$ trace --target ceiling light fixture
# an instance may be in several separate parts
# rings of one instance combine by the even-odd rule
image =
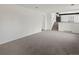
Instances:
[[[36,6],[35,8],[40,8]]]
[[[71,6],[74,6],[76,4],[71,4]]]

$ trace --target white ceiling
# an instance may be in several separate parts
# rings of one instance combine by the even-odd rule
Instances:
[[[20,6],[27,8],[28,8],[39,11],[48,13],[53,12],[59,12],[66,11],[79,10],[79,4],[74,4],[76,5],[71,6],[71,4],[21,4]]]

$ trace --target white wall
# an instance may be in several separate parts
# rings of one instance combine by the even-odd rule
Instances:
[[[10,41],[15,40],[15,39],[30,35],[41,31],[42,27],[43,18],[44,14],[36,11],[32,10],[22,7],[15,5],[0,5],[0,44]]]
[[[66,23],[60,22],[59,25],[59,31],[66,31],[74,33],[79,33],[79,23]]]
[[[47,30],[47,16],[46,12],[43,16],[42,28],[43,31]]]

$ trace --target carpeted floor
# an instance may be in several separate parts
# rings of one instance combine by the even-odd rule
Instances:
[[[44,31],[46,32],[41,32],[30,36],[19,39],[11,42],[9,42],[5,44],[0,45],[0,54],[3,55],[75,55],[79,54],[79,35],[67,33],[54,31]]]

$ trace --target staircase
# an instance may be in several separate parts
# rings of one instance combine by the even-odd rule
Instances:
[[[58,22],[55,22],[52,28],[52,30],[57,31],[58,31]]]

